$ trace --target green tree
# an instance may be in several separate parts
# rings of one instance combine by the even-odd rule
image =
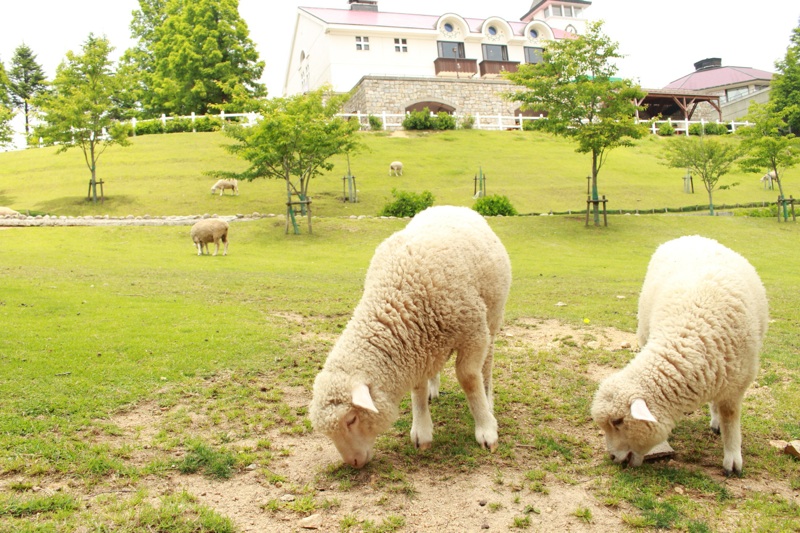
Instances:
[[[247,25],[239,15],[238,0],[139,0],[140,10],[136,11],[131,26],[132,36],[139,38],[138,45],[124,54],[120,71],[132,88],[124,99],[128,107],[140,104],[145,116],[156,116],[163,113],[172,115],[205,114],[213,108],[236,112],[252,110],[252,101],[266,95],[266,87],[259,82],[264,66],[251,39]]]
[[[541,63],[521,65],[516,73],[508,73],[507,78],[514,84],[526,89],[512,91],[508,96],[511,100],[522,102],[523,108],[547,113],[545,119],[535,121],[536,127],[554,134],[574,139],[578,145],[576,152],[591,154],[591,194],[593,200],[598,200],[597,178],[610,150],[616,147],[632,145],[632,140],[646,135],[646,125],[636,123],[635,115],[637,108],[633,99],[640,99],[646,94],[630,80],[614,78],[617,71],[615,61],[623,56],[618,51],[618,44],[602,33],[602,22],[589,23],[585,34],[550,43],[544,52]],[[594,203],[594,224],[600,224],[598,203]]]
[[[11,106],[10,83],[5,71],[4,65],[0,61],[0,146],[6,145],[12,141],[13,133],[11,123],[14,113]]]
[[[800,23],[794,28],[784,59],[776,61],[775,66],[778,71],[771,81],[770,102],[774,104],[776,110],[785,112],[787,123],[794,134],[800,133]]]
[[[788,132],[787,117],[791,112],[791,107],[778,110],[772,101],[766,104],[751,103],[745,120],[753,125],[737,129],[737,133],[743,138],[741,145],[744,152],[744,156],[739,163],[742,169],[749,172],[762,172],[766,170],[773,172],[774,180],[778,183],[780,199],[785,198],[782,183],[783,171],[794,166],[800,162],[800,147],[794,134]],[[784,204],[784,219],[788,218],[787,208]]]
[[[11,61],[11,67],[9,74],[11,97],[14,106],[23,111],[25,120],[25,132],[27,137],[30,133],[30,118],[31,112],[30,103],[34,97],[46,89],[46,77],[41,66],[36,62],[36,56],[30,48],[23,43],[15,51]]]
[[[90,183],[93,201],[97,202],[97,164],[100,157],[108,147],[115,144],[128,145],[127,128],[114,118],[116,114],[114,95],[118,88],[112,64],[109,55],[113,49],[106,37],[96,37],[91,33],[82,47],[82,54],[68,52],[65,60],[59,66],[52,84],[52,91],[40,94],[33,102],[40,111],[44,124],[34,129],[35,133],[49,144],[58,144],[58,154],[76,146],[82,149],[86,164],[92,174]]]
[[[327,87],[306,94],[263,101],[259,111],[263,118],[253,127],[235,126],[226,128],[224,133],[235,141],[224,148],[248,162],[250,166],[242,172],[214,171],[212,175],[249,181],[258,178],[284,179],[286,186],[287,204],[286,233],[291,219],[295,234],[300,233],[294,217],[293,205],[301,205],[301,214],[307,214],[309,233],[312,233],[309,187],[312,178],[332,169],[334,165],[328,160],[334,155],[353,151],[358,145],[356,134],[360,124],[336,116],[349,96],[332,94]]]
[[[717,187],[720,178],[728,172],[739,156],[739,146],[730,142],[723,142],[713,139],[680,136],[669,140],[664,155],[665,164],[670,167],[688,169],[692,174],[699,176],[707,191],[709,203],[709,213],[714,216],[713,192]]]

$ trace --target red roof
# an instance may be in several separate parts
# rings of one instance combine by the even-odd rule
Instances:
[[[693,72],[666,85],[663,89],[702,90],[712,88],[740,84],[755,81],[764,81],[768,82],[772,79],[773,74],[769,72],[757,69],[746,67],[716,67]]]
[[[441,16],[437,15],[412,14],[324,8],[299,7],[303,11],[328,24],[350,25],[428,30],[433,30]],[[471,32],[480,33],[480,28],[486,19],[464,18]],[[527,23],[516,21],[506,21],[511,27],[514,35],[522,36]],[[572,35],[560,29],[552,28],[555,39],[571,38]]]

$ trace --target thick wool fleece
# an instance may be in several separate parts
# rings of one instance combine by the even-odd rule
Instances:
[[[726,458],[723,464],[727,471],[741,469],[739,417],[744,393],[757,374],[759,353],[768,325],[768,306],[764,288],[754,268],[741,256],[713,240],[697,236],[687,236],[666,243],[659,247],[651,259],[640,296],[637,334],[642,350],[627,367],[602,382],[595,397],[591,415],[605,431],[609,448],[617,461],[623,461],[629,451],[642,456],[654,446],[667,438],[676,421],[706,402],[711,402],[713,429],[719,430],[721,421]],[[631,417],[631,407],[635,399],[643,399],[656,422]]]
[[[490,374],[493,338],[501,329],[504,307],[511,281],[510,261],[504,247],[482,216],[467,208],[442,206],[430,208],[417,215],[404,229],[391,236],[378,246],[367,272],[363,296],[345,330],[337,341],[315,383],[309,414],[315,428],[337,440],[335,436],[342,428],[341,419],[353,406],[351,400],[353,386],[358,383],[366,383],[378,412],[359,411],[363,429],[371,439],[389,427],[397,417],[397,409],[402,396],[414,387],[437,375],[453,351],[458,350],[457,368],[462,358],[477,358],[481,360],[466,362],[480,370],[486,361]]]

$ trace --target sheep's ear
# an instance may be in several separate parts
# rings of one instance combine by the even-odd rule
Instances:
[[[632,403],[630,407],[631,415],[635,420],[639,420],[653,422],[657,422],[657,420],[651,412],[647,406],[645,401],[640,398],[636,398]]]
[[[377,413],[378,411],[374,404],[370,394],[368,386],[366,384],[360,383],[353,388],[352,393],[352,405]]]

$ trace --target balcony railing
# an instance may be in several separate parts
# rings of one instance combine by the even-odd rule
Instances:
[[[478,71],[477,64],[477,60],[473,59],[459,58],[448,58],[438,57],[434,62],[436,76],[466,78],[472,78]]]
[[[509,61],[485,60],[480,62],[480,74],[481,78],[491,78],[500,77],[503,72],[517,72],[518,68],[519,62]]]

